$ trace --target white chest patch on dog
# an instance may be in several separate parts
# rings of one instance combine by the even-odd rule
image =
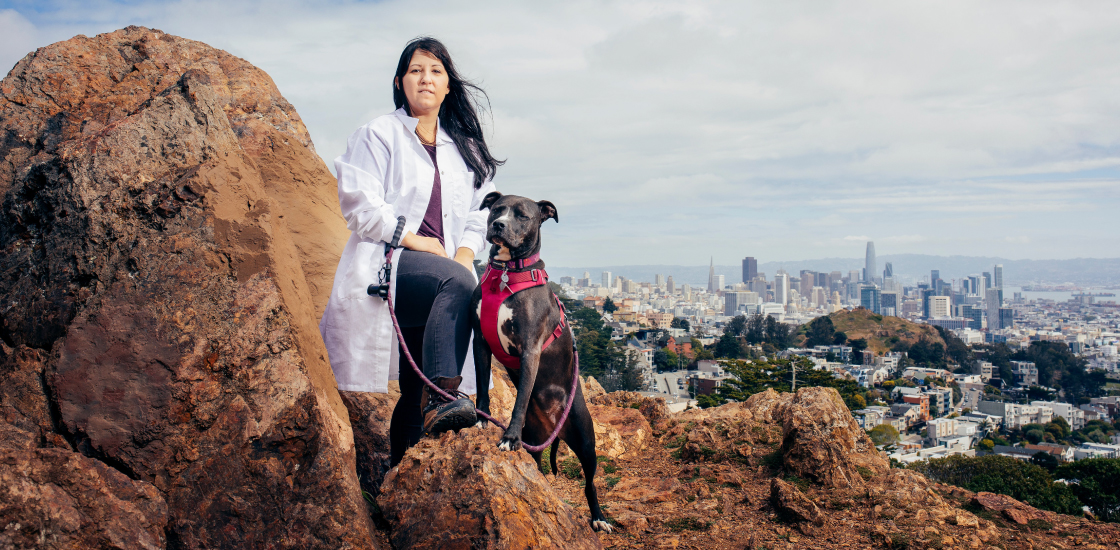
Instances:
[[[507,323],[513,320],[514,313],[512,309],[503,303],[499,308],[497,316],[497,320],[498,334],[502,348],[510,355],[516,357],[520,355],[520,351],[515,344],[511,341],[510,337],[507,333]]]
[[[476,314],[477,318],[481,320],[482,316],[481,315],[481,308],[482,302],[480,299],[479,302],[476,307]]]

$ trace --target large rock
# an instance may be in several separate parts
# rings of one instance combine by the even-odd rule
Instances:
[[[823,525],[824,517],[819,508],[809,498],[793,485],[779,478],[772,478],[770,500],[776,510],[792,521],[812,524],[818,526]],[[807,534],[811,534],[811,527],[802,525],[802,530]]]
[[[783,434],[782,452],[784,469],[802,477],[814,480],[830,488],[861,488],[872,476],[885,474],[890,467],[878,453],[866,432],[861,429],[835,389],[819,387],[800,388],[791,400],[780,399],[772,409],[774,418],[781,421]],[[748,407],[752,404],[748,398]]]
[[[362,489],[374,499],[379,493],[381,484],[390,467],[391,451],[389,433],[389,428],[393,411],[400,396],[399,384],[391,380],[388,393],[339,391],[340,395],[349,413],[349,419],[354,435],[357,473]]]
[[[780,426],[758,422],[749,407],[743,403],[730,403],[721,406],[705,409],[690,409],[677,414],[663,424],[667,427],[660,440],[665,447],[678,450],[680,458],[687,461],[699,461],[720,462],[729,460],[744,463],[751,463],[752,457],[756,459],[771,452],[783,438]]]
[[[663,397],[648,397],[636,392],[620,391],[597,395],[593,398],[587,400],[589,404],[637,409],[651,425],[655,425],[669,417],[670,413]],[[591,381],[595,379],[590,376]]]
[[[1042,511],[1009,496],[986,492],[979,492],[972,497],[971,504],[989,511],[999,513],[1009,520],[1020,525],[1028,525],[1033,520],[1048,523],[1052,523],[1058,521],[1058,515],[1052,512]]]
[[[392,530],[392,542],[395,548],[429,549],[489,548],[500,549],[543,548],[601,548],[598,537],[590,528],[588,515],[577,512],[564,502],[539,471],[526,452],[500,452],[494,444],[500,434],[493,426],[485,429],[468,428],[457,433],[446,432],[437,439],[425,438],[408,451],[401,464],[391,470],[384,481],[378,503]]]
[[[35,349],[45,385],[26,384],[22,401],[4,397],[26,426],[44,424],[34,394],[41,391],[54,418],[47,426],[83,454],[158,488],[168,505],[167,535],[177,548],[252,547],[319,548],[370,547],[371,525],[355,472],[352,434],[316,326],[347,229],[337,212],[333,179],[314,151],[302,121],[265,73],[240,59],[205,45],[144,28],[131,27],[92,38],[81,36],[40,49],[21,60],[0,85],[0,196],[0,298],[6,307],[0,332],[10,348],[0,372],[18,372],[17,357]]]
[[[0,450],[0,548],[95,548],[129,550],[133,549],[152,550],[165,548],[164,531],[167,521],[167,507],[161,493],[150,484],[134,480],[98,461],[64,449],[32,449],[19,451]]]
[[[614,458],[635,458],[645,447],[652,438],[652,428],[644,416],[638,410],[611,406],[587,405],[588,409],[593,421],[596,440],[596,455]]]

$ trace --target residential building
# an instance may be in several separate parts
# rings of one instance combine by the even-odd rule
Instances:
[[[1104,444],[1087,442],[1074,449],[1074,459],[1078,460],[1090,458],[1120,458],[1120,445]]]
[[[1071,430],[1078,430],[1085,427],[1085,412],[1076,407],[1075,405],[1067,403],[1050,401],[1032,401],[1031,405],[1043,407],[1050,407],[1053,411],[1054,416],[1062,417],[1070,426]]]
[[[903,403],[917,406],[919,409],[918,420],[925,421],[930,419],[930,396],[924,393],[919,395],[903,395]]]
[[[1048,424],[1052,419],[1054,411],[1050,407],[1018,404],[984,400],[980,402],[979,409],[981,413],[1002,417],[1004,426],[1009,430],[1016,429],[1028,424]]]
[[[1023,361],[1011,361],[1011,369],[1014,376],[1016,384],[1022,386],[1037,386],[1039,383],[1038,370],[1035,363]]]
[[[931,295],[929,298],[929,318],[938,318],[949,317],[951,314],[950,310],[951,300],[949,296],[939,296]]]

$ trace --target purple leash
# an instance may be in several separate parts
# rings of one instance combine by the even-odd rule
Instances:
[[[563,414],[548,439],[541,445],[529,445],[522,441],[522,447],[531,452],[541,452],[553,443],[568,417],[573,404],[578,382],[579,367],[578,362],[578,352],[573,348],[573,378],[568,400]],[[412,368],[415,372],[429,388],[448,400],[456,399],[428,379],[416,363],[406,345],[401,345],[400,347]],[[403,343],[405,340],[395,313],[391,296],[391,283],[385,291],[385,295],[391,319],[399,341]],[[507,427],[496,419],[480,410],[476,410],[476,414],[505,430]],[[386,263],[391,262],[391,252],[386,254]]]

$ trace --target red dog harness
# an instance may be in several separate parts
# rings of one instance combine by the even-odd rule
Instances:
[[[509,268],[520,269],[539,262],[539,253],[526,259],[504,262],[496,260],[491,261],[481,281],[480,323],[484,337],[497,360],[508,368],[517,369],[521,367],[519,358],[508,354],[502,345],[499,334],[498,313],[501,304],[513,294],[529,288],[545,285],[549,279],[544,269],[532,269],[527,271],[509,272]],[[545,349],[561,335],[566,324],[566,320],[562,303],[556,297],[561,313],[561,320],[552,333],[544,342],[541,349]]]

